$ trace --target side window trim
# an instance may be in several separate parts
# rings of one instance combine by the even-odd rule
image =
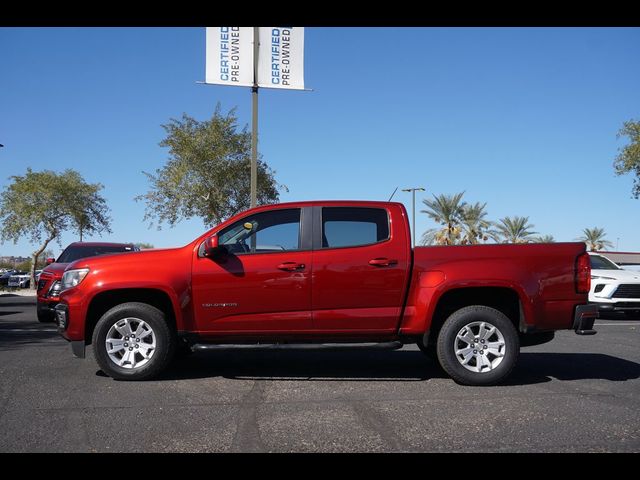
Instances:
[[[351,207],[347,206],[329,207],[330,208],[372,208],[384,211],[387,218],[387,222],[388,234],[387,238],[382,240],[365,244],[331,247],[323,247],[322,242],[323,227],[322,220],[322,214],[323,206],[313,206],[313,250],[330,250],[335,249],[356,248],[382,244],[391,240],[391,225],[389,212],[387,209],[378,207]]]
[[[313,246],[313,234],[314,230],[313,225],[313,216],[312,207],[301,207],[300,230],[300,249],[297,251],[307,251],[312,250]]]
[[[322,250],[322,206],[312,206],[313,214],[313,220],[312,224],[313,228],[313,250]]]

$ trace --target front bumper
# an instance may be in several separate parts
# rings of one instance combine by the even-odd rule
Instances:
[[[597,333],[593,328],[594,323],[598,315],[598,306],[594,304],[588,304],[584,305],[578,305],[575,310],[574,319],[572,327],[576,334],[583,335],[593,335]]]
[[[621,312],[636,311],[640,311],[640,302],[624,302],[608,303],[604,303],[594,302],[593,304],[597,306],[600,312]]]
[[[58,333],[63,334],[67,330],[68,326],[68,320],[69,316],[67,304],[59,303],[53,309],[54,314],[56,323],[58,328]]]
[[[44,301],[38,298],[37,303],[37,311],[39,316],[45,316],[55,320],[55,307],[58,302],[51,302],[44,300]]]
[[[78,358],[85,358],[86,354],[86,346],[84,340],[72,340],[68,337],[67,330],[69,326],[70,319],[68,306],[64,303],[59,303],[54,307],[55,319],[59,333],[70,342],[73,355]]]

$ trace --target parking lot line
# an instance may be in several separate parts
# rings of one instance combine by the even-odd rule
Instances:
[[[603,323],[595,323],[594,326],[623,326],[636,325],[640,325],[640,322],[636,322],[620,321],[621,322]]]

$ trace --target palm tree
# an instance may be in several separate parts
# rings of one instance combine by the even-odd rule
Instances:
[[[422,244],[452,245],[458,243],[461,231],[461,222],[463,217],[463,213],[466,203],[461,201],[464,192],[451,195],[442,194],[438,196],[434,196],[434,200],[423,199],[423,203],[427,206],[427,210],[420,210],[424,213],[444,228],[436,228],[427,230],[422,236]]]
[[[583,236],[578,238],[577,240],[585,242],[587,244],[587,248],[591,251],[595,251],[602,250],[605,248],[613,248],[613,243],[605,239],[606,235],[604,229],[596,227],[592,228],[594,229],[586,228],[583,231]]]
[[[550,235],[546,234],[548,235],[543,235],[535,237],[531,240],[535,243],[554,243],[555,241],[553,235]]]
[[[461,224],[463,236],[461,240],[461,244],[477,244],[481,242],[486,242],[489,238],[493,238],[496,232],[491,229],[493,222],[486,220],[487,212],[485,211],[486,203],[481,204],[478,202],[473,205],[467,203],[463,207]]]
[[[534,228],[534,225],[528,223],[530,217],[522,217],[516,216],[514,217],[507,217],[500,219],[500,223],[496,224],[499,236],[502,237],[503,243],[527,243],[532,240],[531,236],[538,232],[531,231],[530,229]]]

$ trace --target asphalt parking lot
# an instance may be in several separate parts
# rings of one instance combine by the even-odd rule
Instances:
[[[35,298],[0,296],[0,452],[639,452],[640,444],[640,321],[597,321],[596,336],[580,337],[571,332],[559,332],[550,344],[524,348],[514,374],[504,386],[478,388],[459,386],[447,377],[413,345],[398,350],[305,351],[285,350],[222,350],[199,352],[174,364],[160,380],[147,382],[117,382],[101,374],[89,348],[87,360],[73,359],[68,344],[56,333],[53,324],[39,324],[35,319]]]

